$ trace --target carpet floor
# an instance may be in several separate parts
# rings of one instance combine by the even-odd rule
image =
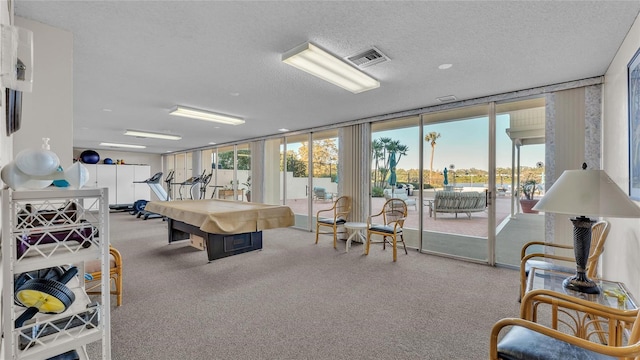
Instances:
[[[116,307],[113,298],[111,314],[112,360],[148,359],[487,359],[490,329],[501,318],[518,316],[518,271],[422,254],[410,249],[408,256],[399,248],[397,263],[392,262],[392,251],[375,244],[367,257],[363,255],[361,244],[355,244],[345,253],[345,241],[339,241],[337,249],[333,249],[331,236],[321,235],[319,245],[314,244],[315,234],[292,229],[266,230],[263,234],[264,249],[209,262],[205,252],[191,247],[187,241],[167,244],[167,223],[159,219],[145,221],[123,213],[111,213],[110,218],[111,243],[123,254],[124,301],[122,306]],[[99,345],[93,344],[88,348],[90,355],[99,355]]]

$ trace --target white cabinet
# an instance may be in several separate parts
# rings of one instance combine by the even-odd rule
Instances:
[[[133,183],[136,181],[142,181],[150,178],[150,166],[146,165],[117,165],[95,164],[84,164],[89,170],[90,179],[86,187],[101,188],[105,187],[109,189],[109,195],[108,204],[131,204],[139,199],[150,200],[150,189],[148,185],[144,183]]]
[[[134,166],[130,165],[119,165],[114,167],[118,168],[117,169],[117,173],[116,188],[115,187],[117,203],[120,204],[130,204],[135,201],[134,182],[136,180]]]
[[[85,164],[83,165],[89,169],[89,182],[84,186],[94,188],[109,188],[109,195],[108,204],[117,204],[116,190],[117,182],[117,167],[113,165],[91,164]]]
[[[133,194],[133,199],[131,202],[142,199],[143,200],[155,200],[150,197],[151,191],[149,185],[145,183],[140,182],[146,180],[151,177],[150,170],[150,166],[140,165],[133,166],[134,171],[133,178],[136,183],[133,183],[134,187]]]
[[[2,304],[1,312],[2,342],[0,359],[45,359],[71,351],[76,351],[81,359],[88,359],[86,345],[93,342],[101,342],[101,359],[110,359],[110,276],[104,276],[101,281],[101,294],[97,302],[86,294],[84,286],[84,262],[100,258],[102,274],[109,274],[109,226],[107,197],[108,189],[92,189],[72,190],[44,189],[46,190],[20,191],[2,190],[2,249],[1,271]],[[62,272],[73,274],[72,265],[78,268],[78,274],[63,280]],[[98,211],[88,211],[84,204],[97,204]],[[58,272],[56,276],[48,277],[53,272]],[[21,304],[13,299],[21,299]]]
[[[133,203],[137,200],[150,200],[150,189],[147,183],[140,183],[150,177],[150,166],[146,165],[121,165],[116,166],[117,170],[116,198],[118,204],[129,204]]]

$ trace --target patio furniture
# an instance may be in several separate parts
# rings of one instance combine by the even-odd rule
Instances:
[[[316,217],[316,238],[315,242],[317,245],[321,226],[329,227],[332,229],[331,233],[333,234],[333,247],[337,248],[337,234],[342,232],[338,232],[338,227],[342,226],[346,223],[351,210],[351,198],[347,196],[341,196],[336,199],[332,207],[328,209],[318,211]],[[322,234],[328,234],[328,232]]]
[[[405,254],[408,254],[403,237],[402,228],[407,215],[407,204],[401,199],[393,198],[386,201],[382,209],[379,213],[369,216],[367,220],[368,229],[367,232],[367,241],[364,255],[368,255],[370,247],[372,235],[379,235],[383,237],[382,243],[384,251],[388,242],[393,248],[393,261],[397,261],[397,245],[398,237],[404,248]],[[373,223],[374,218],[376,220],[382,219],[382,224]],[[386,239],[391,237],[391,241]]]
[[[313,195],[315,200],[332,200],[333,198],[333,193],[327,192],[325,188],[319,187],[313,187]]]
[[[383,193],[386,200],[395,199],[400,199],[405,202],[407,206],[413,206],[416,211],[417,209],[416,198],[409,198],[405,189],[394,188],[392,189],[383,189]]]
[[[520,297],[524,296],[526,280],[529,274],[530,269],[534,267],[540,269],[547,270],[551,270],[568,273],[575,273],[575,265],[571,267],[552,262],[552,260],[569,262],[575,264],[575,258],[553,254],[544,249],[538,252],[527,254],[528,248],[535,245],[549,248],[564,249],[573,249],[573,245],[567,245],[538,241],[534,241],[525,244],[521,249],[520,282],[521,286]],[[591,229],[591,244],[587,263],[586,274],[588,278],[597,278],[597,267],[600,256],[604,250],[604,246],[609,230],[609,223],[603,220],[594,224]],[[548,260],[537,259],[535,258],[543,258]]]
[[[486,192],[467,192],[445,191],[437,191],[429,214],[433,213],[434,220],[437,219],[437,213],[454,213],[457,219],[457,213],[464,213],[471,219],[471,212],[483,212],[486,207]]]

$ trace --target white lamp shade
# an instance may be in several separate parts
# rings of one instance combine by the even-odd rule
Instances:
[[[605,217],[634,218],[640,217],[640,208],[628,196],[603,170],[566,170],[546,192],[544,196],[532,209],[547,212],[582,216]]]

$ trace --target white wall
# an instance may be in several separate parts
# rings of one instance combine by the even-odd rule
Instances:
[[[119,151],[99,150],[91,149],[96,151],[100,156],[100,162],[102,163],[105,158],[111,158],[115,163],[117,159],[125,160],[125,164],[130,164],[149,165],[151,175],[161,171],[164,172],[162,164],[162,155],[158,154]],[[73,148],[73,158],[75,159],[79,158],[81,153],[88,149],[80,148]]]
[[[41,148],[43,136],[50,138],[51,150],[57,154],[64,168],[72,165],[73,123],[73,36],[70,32],[16,16],[15,25],[33,31],[34,53],[33,92],[23,94],[22,115],[21,129],[13,135],[13,155],[26,148]]]
[[[607,71],[605,75],[602,130],[603,134],[602,167],[609,175],[623,190],[628,191],[629,181],[629,173],[628,164],[629,158],[627,96],[627,64],[635,53],[640,47],[640,17],[638,17]],[[640,299],[640,243],[640,219],[612,219],[607,219],[611,224],[611,230],[608,237],[601,264],[603,278],[620,281],[625,283],[636,299]]]

